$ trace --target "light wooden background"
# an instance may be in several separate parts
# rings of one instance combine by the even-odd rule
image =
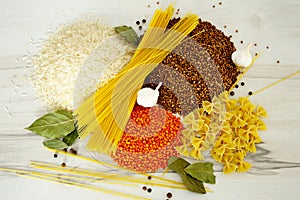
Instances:
[[[50,1],[26,0],[21,1],[11,0],[0,0],[0,6],[0,131],[0,165],[17,165],[28,166],[29,160],[39,160],[59,163],[66,158],[59,157],[56,161],[42,146],[42,139],[23,129],[45,112],[41,104],[35,97],[31,85],[24,80],[26,73],[26,64],[22,61],[22,57],[29,52],[34,54],[35,50],[30,44],[31,40],[35,41],[45,38],[45,34],[56,29],[60,24],[77,19],[87,14],[102,17],[112,26],[125,24],[135,26],[135,21],[143,18],[150,19],[155,7],[165,7],[169,1],[161,1],[158,6],[154,0],[110,0],[54,0]],[[269,130],[261,133],[264,143],[260,147],[258,156],[248,158],[254,163],[254,169],[248,174],[225,175],[217,173],[217,184],[211,187],[215,192],[206,195],[202,195],[179,191],[172,191],[174,195],[173,199],[181,199],[185,198],[201,200],[248,199],[300,199],[300,166],[299,146],[300,138],[299,130],[300,118],[300,77],[299,75],[251,98],[256,103],[263,105],[267,110],[270,117],[266,120]],[[228,35],[233,35],[233,40],[238,48],[245,46],[250,42],[257,43],[257,47],[252,49],[253,53],[263,51],[262,55],[244,79],[246,86],[235,91],[239,95],[244,95],[250,90],[254,91],[300,69],[299,47],[300,43],[300,2],[296,0],[262,0],[258,1],[248,0],[223,0],[221,5],[216,0],[189,0],[185,1],[177,0],[175,4],[182,14],[190,10],[214,24]],[[0,200],[20,199],[27,200],[31,199],[58,200],[70,199],[74,200],[89,199],[119,199],[101,193],[34,180],[17,177],[10,174],[0,173]],[[140,188],[136,188],[132,193],[154,199],[165,199],[165,195],[168,189],[154,188],[151,194],[144,193]],[[125,189],[117,186],[113,189],[123,191]],[[77,162],[78,166],[84,167],[85,163]],[[168,175],[176,179],[175,175]],[[239,33],[234,33],[237,28]],[[242,39],[244,44],[239,44]]]

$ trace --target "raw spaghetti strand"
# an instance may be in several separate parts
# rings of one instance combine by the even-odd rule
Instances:
[[[268,85],[262,88],[255,92],[251,95],[246,96],[249,97],[259,93],[278,84],[296,75],[300,73],[300,70],[297,71],[283,78]]]
[[[67,179],[62,178],[62,176],[57,174],[51,174],[43,172],[38,172],[27,170],[14,169],[2,168],[0,166],[0,171],[14,172],[15,173],[19,176],[24,177],[37,179],[55,183],[67,185],[74,186],[81,188],[89,189],[117,196],[130,199],[149,199],[147,198],[141,197],[116,191],[98,187],[92,185],[81,183]],[[73,177],[69,177],[67,178],[71,178]]]
[[[111,164],[94,159],[87,157],[79,155],[75,154],[77,155],[67,152],[66,152],[62,150],[56,150],[47,148],[47,150],[64,155],[69,156],[83,160],[94,163],[98,164],[102,166],[104,166],[115,169],[124,170],[134,173],[136,173],[128,169],[121,167],[120,166]],[[167,183],[171,183],[180,186],[184,186],[184,184],[180,182],[172,180],[165,178],[159,176],[151,175],[152,177],[165,182]],[[138,174],[147,177],[151,174],[144,173],[140,173]]]
[[[169,53],[173,49],[195,28],[198,23],[198,15],[189,14],[168,31],[164,31],[173,13],[173,7],[171,4],[165,12],[158,10],[155,14],[151,23],[152,28],[147,31],[130,63],[113,79],[106,85],[100,89],[78,108],[75,112],[77,116],[78,124],[79,128],[87,125],[87,128],[82,131],[81,138],[85,138],[89,133],[93,133],[87,144],[89,150],[111,155],[115,153],[117,145],[120,140],[136,100],[137,91],[141,88],[145,78]]]

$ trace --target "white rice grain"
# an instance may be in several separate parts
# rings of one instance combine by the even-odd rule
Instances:
[[[78,21],[61,27],[54,33],[49,35],[46,41],[38,45],[42,47],[38,54],[31,57],[30,62],[33,67],[31,72],[30,79],[36,91],[36,94],[44,104],[48,110],[61,109],[65,109],[72,110],[73,108],[75,85],[78,73],[81,71],[76,86],[75,98],[75,103],[81,102],[97,88],[106,82],[116,74],[130,59],[134,48],[120,36],[116,35],[114,29],[105,25],[98,20],[90,21]],[[94,52],[92,58],[86,59]],[[84,67],[80,70],[84,63]]]

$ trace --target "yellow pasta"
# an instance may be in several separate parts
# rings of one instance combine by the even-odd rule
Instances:
[[[141,88],[145,78],[190,32],[198,25],[198,16],[193,14],[188,14],[169,30],[165,30],[172,16],[174,9],[171,4],[165,11],[159,10],[156,11],[143,38],[129,64],[111,80],[106,85],[101,88],[85,101],[75,112],[78,122],[78,126],[80,130],[80,135],[84,140],[91,132],[92,134],[87,144],[89,150],[107,154],[113,154],[116,150],[117,145],[122,136],[124,130],[130,116],[130,114],[136,101],[137,91]]]
[[[230,99],[228,96],[228,92],[224,92],[217,97],[214,97],[211,102],[206,101],[202,103],[203,108],[197,109],[192,112],[184,118],[183,123],[185,128],[182,133],[183,135],[184,144],[178,148],[178,152],[196,159],[204,159],[201,153],[211,148],[210,154],[217,161],[224,164],[223,172],[227,174],[234,172],[246,172],[251,168],[251,164],[244,161],[247,152],[256,153],[256,144],[262,142],[262,141],[258,134],[258,130],[265,130],[267,125],[260,119],[267,116],[265,109],[261,106],[256,106],[246,97],[241,97],[237,99]],[[202,119],[202,125],[197,127],[192,125],[199,123],[199,119]]]

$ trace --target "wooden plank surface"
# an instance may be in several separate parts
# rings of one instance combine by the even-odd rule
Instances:
[[[2,0],[0,4],[1,11],[0,16],[0,127],[0,165],[18,165],[27,166],[30,160],[40,160],[60,163],[67,158],[61,157],[56,161],[41,145],[43,139],[23,129],[45,112],[41,103],[34,95],[33,89],[24,77],[29,73],[25,63],[20,60],[28,51],[34,54],[35,50],[30,44],[31,38],[35,41],[43,39],[50,28],[54,30],[58,25],[81,17],[86,14],[103,17],[110,25],[119,25],[126,24],[134,26],[136,20],[149,19],[156,8],[166,6],[169,1],[162,1],[157,6],[156,1],[134,0],[123,1],[93,0],[39,1],[35,0],[17,1]],[[217,172],[217,184],[211,187],[216,192],[205,195],[199,195],[184,191],[173,191],[173,199],[228,199],[300,199],[300,167],[299,145],[300,137],[299,131],[300,117],[300,77],[299,75],[250,98],[255,102],[264,106],[269,113],[269,117],[266,121],[269,130],[261,133],[264,143],[259,148],[258,155],[248,157],[254,166],[253,170],[247,174],[224,175]],[[244,1],[232,0],[224,0],[220,6],[218,1],[203,0],[185,1],[176,0],[175,4],[182,14],[190,10],[198,14],[205,20],[209,20],[228,35],[233,35],[233,40],[238,48],[245,46],[250,42],[259,44],[252,49],[253,53],[263,51],[262,55],[243,80],[247,85],[236,90],[237,95],[246,95],[249,90],[255,91],[279,79],[300,69],[299,47],[300,43],[300,2],[296,0],[281,1],[277,0]],[[17,177],[4,173],[0,173],[0,200],[21,199],[25,200],[34,199],[61,200],[68,199],[121,199],[106,194],[34,180]],[[154,188],[151,194],[143,192],[140,188],[130,189],[132,193],[154,199],[165,199],[165,194],[169,189]],[[125,191],[129,188],[114,186],[117,191]],[[84,167],[84,162],[73,160],[76,165]],[[168,174],[167,176],[177,179],[176,175]],[[239,33],[234,33],[237,28]],[[147,8],[148,3],[151,7]]]

